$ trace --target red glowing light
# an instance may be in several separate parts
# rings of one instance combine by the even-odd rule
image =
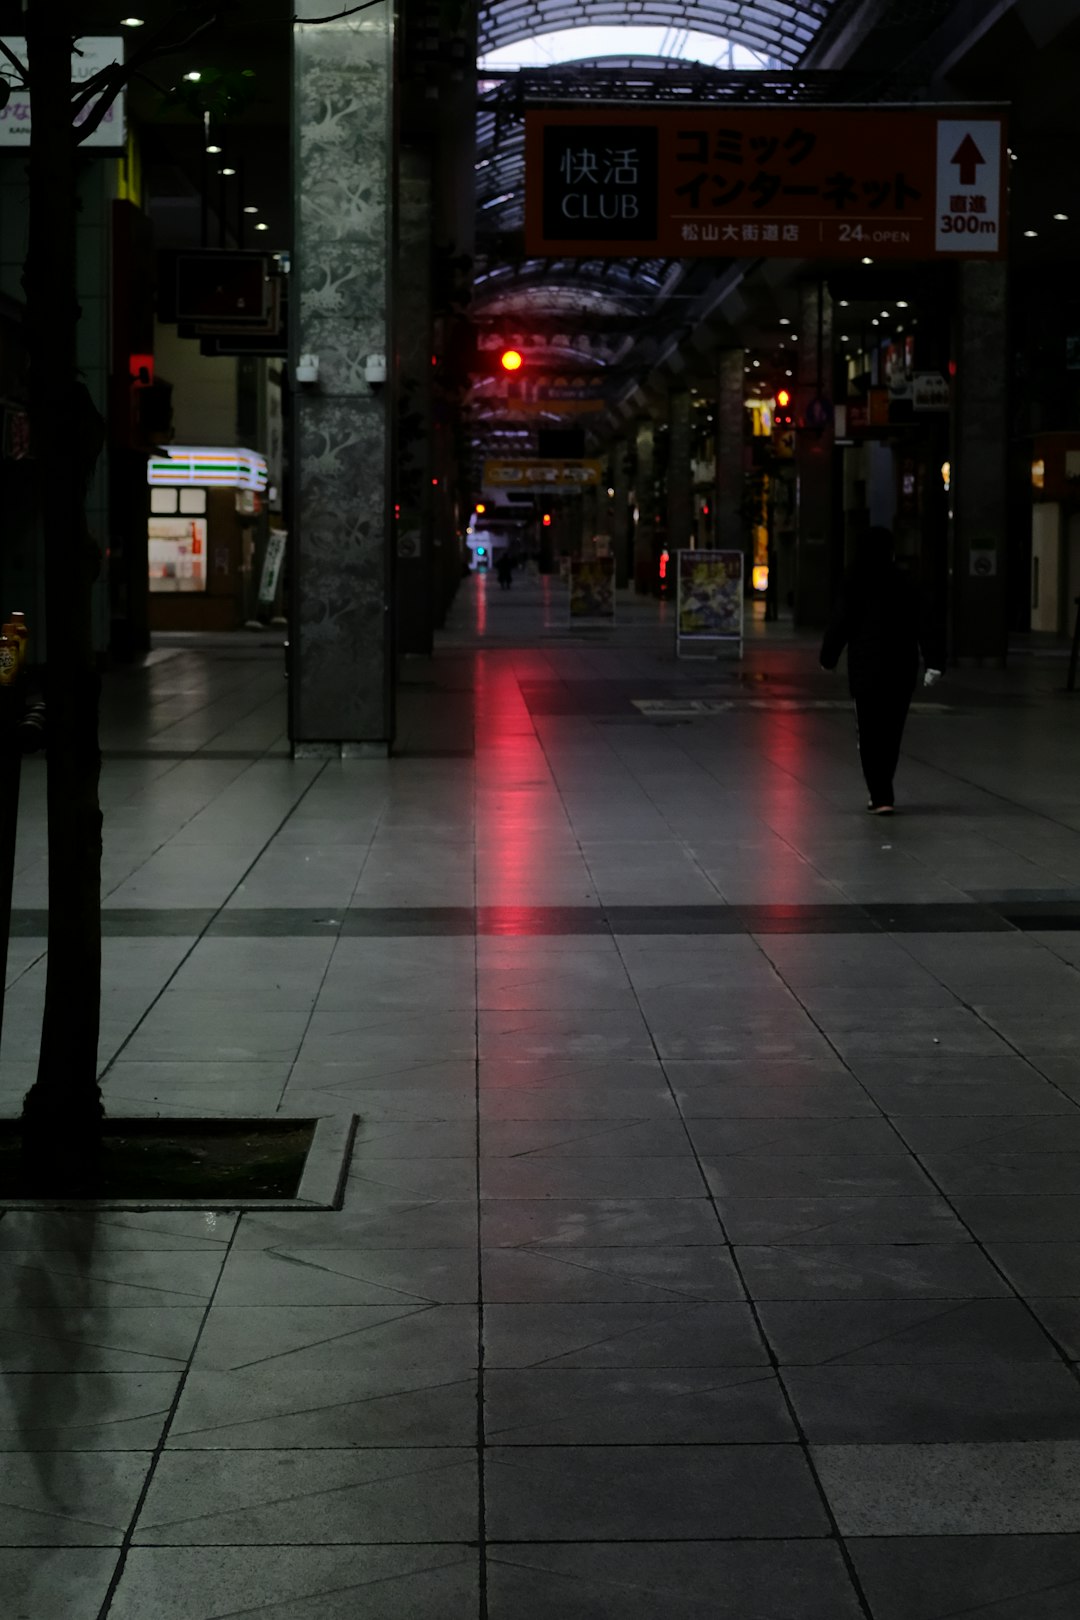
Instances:
[[[501,364],[504,370],[511,372],[517,372],[523,366],[523,357],[519,351],[511,349],[504,352],[501,357]]]
[[[790,392],[785,388],[781,388],[778,392],[776,398],[777,405],[780,407],[786,407],[790,404],[791,398]]]
[[[669,561],[669,553],[666,548],[661,554],[659,564],[659,578],[666,581]]]
[[[544,527],[550,527],[552,522],[551,514],[546,513],[543,515],[542,522]]]

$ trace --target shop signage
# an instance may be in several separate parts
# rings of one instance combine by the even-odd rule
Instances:
[[[951,392],[948,379],[938,372],[928,371],[915,371],[912,376],[911,395],[914,410],[924,411],[949,411],[951,399]]]
[[[273,606],[276,598],[286,546],[287,532],[277,528],[270,528],[262,569],[258,598],[260,606],[268,608]]]
[[[5,59],[0,61],[0,78],[12,85],[10,97],[0,112],[0,146],[29,146],[31,131],[31,92],[16,86],[14,69]],[[104,69],[124,60],[124,39],[120,36],[85,36],[78,39],[78,51],[72,53],[72,78],[74,90]],[[107,109],[101,122],[82,144],[86,147],[123,150],[126,140],[125,97],[122,92]],[[23,37],[4,36],[3,43],[22,63],[27,60],[26,42]],[[101,98],[95,98],[80,116],[79,123],[85,122]]]
[[[740,654],[743,637],[743,612],[744,560],[742,551],[728,550],[720,551],[680,550],[677,554],[677,652],[679,656],[709,656],[719,651],[721,645],[734,644]]]
[[[570,568],[569,616],[572,626],[579,628],[591,626],[613,627],[615,620],[615,558],[608,556],[601,556],[594,559],[572,558]]]
[[[268,471],[265,459],[256,452],[240,449],[233,450],[180,446],[170,446],[167,453],[160,452],[149,459],[147,466],[148,483],[152,486],[168,486],[189,485],[266,491],[268,481]]]
[[[610,109],[536,110],[526,114],[526,246],[533,256],[793,257],[926,259],[963,256],[998,257],[1005,251],[1005,121],[917,107],[839,108],[781,105],[770,108],[713,105],[701,107],[619,110],[616,121]]]
[[[602,469],[600,461],[583,459],[531,459],[491,460],[484,463],[483,482],[485,488],[529,490],[569,490],[599,486]]]
[[[603,382],[593,378],[572,375],[529,378],[519,384],[507,384],[506,411],[512,414],[545,414],[558,415],[599,413],[603,411],[606,403]]]

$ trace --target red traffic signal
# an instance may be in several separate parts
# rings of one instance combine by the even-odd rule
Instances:
[[[552,523],[552,519],[550,513],[543,513],[542,523],[545,528],[550,527]]]
[[[792,397],[789,389],[781,387],[776,393],[773,420],[774,428],[786,429],[795,426],[792,405]]]
[[[501,365],[504,370],[511,373],[516,372],[522,368],[524,362],[521,353],[514,349],[508,349],[501,354]]]

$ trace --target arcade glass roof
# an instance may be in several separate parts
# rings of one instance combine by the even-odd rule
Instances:
[[[651,27],[678,33],[704,33],[745,47],[776,64],[795,65],[833,8],[833,0],[687,0],[486,0],[479,12],[479,58],[511,44],[568,29]],[[673,48],[661,54],[683,54]]]

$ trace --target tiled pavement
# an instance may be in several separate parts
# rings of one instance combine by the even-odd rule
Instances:
[[[841,690],[786,631],[754,632],[742,680],[724,667],[673,664],[655,605],[629,603],[611,643],[563,635],[557,595],[468,587],[434,663],[407,666],[400,758],[391,763],[289,762],[283,749],[280,653],[255,642],[175,643],[107,685],[105,1092],[112,1113],[356,1112],[362,1124],[340,1213],[2,1216],[0,1576],[14,1620],[361,1620],[946,1620],[1073,1620],[1080,1611],[1080,1000],[1080,716],[1054,660],[952,677],[909,725],[899,817],[867,819]],[[28,769],[0,1077],[0,1108],[13,1113],[30,1075],[43,981],[41,771]],[[721,696],[717,714],[642,713],[637,700]]]

